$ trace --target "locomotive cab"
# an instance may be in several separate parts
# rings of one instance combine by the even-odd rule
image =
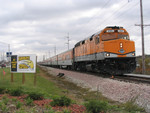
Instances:
[[[102,39],[100,40],[105,41],[118,39],[122,39],[129,40],[129,35],[127,31],[122,27],[118,27],[114,26],[116,27],[107,27],[102,31],[101,36]]]

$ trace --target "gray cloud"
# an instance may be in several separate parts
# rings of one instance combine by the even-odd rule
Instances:
[[[41,60],[43,55],[51,51],[51,55],[54,55],[54,46],[56,45],[57,49],[57,53],[67,50],[66,38],[69,31],[71,41],[70,42],[70,47],[73,47],[75,43],[86,38],[94,33],[103,29],[107,26],[112,25],[118,25],[122,26],[127,29],[130,35],[131,39],[135,41],[136,49],[138,55],[141,54],[141,48],[140,43],[141,45],[140,27],[133,25],[136,24],[140,24],[140,17],[139,0],[131,0],[128,4],[128,0],[122,0],[124,1],[116,0],[81,0],[54,0],[56,1],[48,0],[12,0],[14,1],[8,0],[0,0],[1,4],[0,5],[0,38],[2,42],[7,42],[2,46],[7,49],[7,44],[11,44],[11,49],[15,54],[24,53],[35,53],[39,56],[39,60]],[[150,1],[143,1],[144,17],[146,24],[150,24],[149,19],[150,21],[150,14],[149,16],[150,11],[149,7]],[[150,51],[148,50],[149,44],[149,28],[145,27],[146,52],[148,55]]]

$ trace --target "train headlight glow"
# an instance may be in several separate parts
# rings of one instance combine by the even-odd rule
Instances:
[[[121,42],[120,45],[121,49],[123,46],[123,44]]]
[[[106,53],[107,58],[109,55],[110,57],[110,53]]]
[[[135,56],[135,53],[132,53],[132,56]]]

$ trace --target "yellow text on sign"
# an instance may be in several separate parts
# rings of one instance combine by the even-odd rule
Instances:
[[[30,56],[20,56],[19,59],[19,61],[24,60],[30,60]]]

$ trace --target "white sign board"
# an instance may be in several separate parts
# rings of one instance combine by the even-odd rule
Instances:
[[[36,55],[32,54],[27,54],[25,55],[12,55],[11,60],[11,72],[22,73],[35,73],[36,71]]]

